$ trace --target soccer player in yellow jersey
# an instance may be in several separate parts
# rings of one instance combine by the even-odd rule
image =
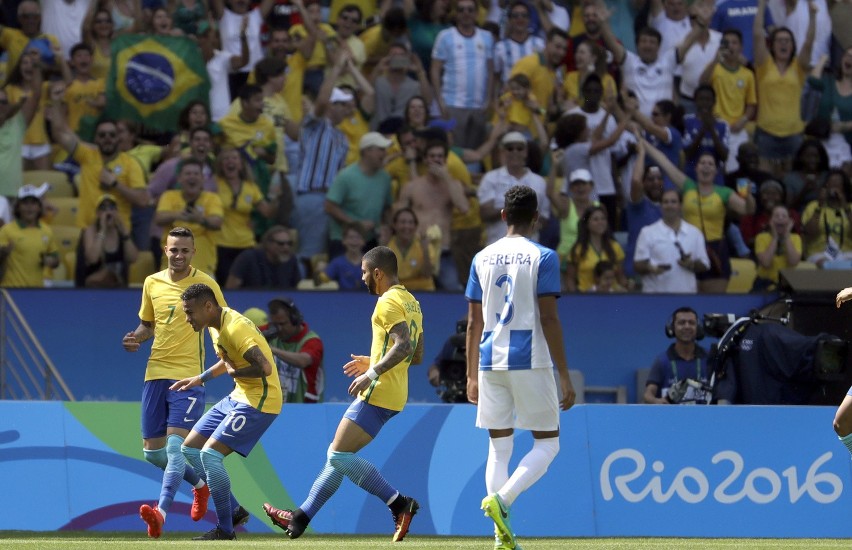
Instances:
[[[328,451],[328,459],[316,479],[306,500],[295,511],[278,509],[265,502],[264,509],[269,517],[293,539],[300,537],[310,521],[339,487],[345,475],[362,488],[388,504],[395,521],[394,542],[401,541],[407,533],[412,518],[419,508],[417,501],[400,493],[387,482],[373,464],[355,454],[372,441],[386,422],[403,409],[408,397],[408,370],[411,364],[420,364],[423,353],[422,315],[419,302],[399,282],[397,272],[397,257],[390,248],[379,246],[368,251],[362,258],[362,279],[371,294],[379,296],[371,321],[373,334],[370,356],[351,355],[352,359],[342,367],[345,374],[356,377],[349,387],[349,394],[356,398],[343,416]]]
[[[191,265],[195,250],[193,233],[185,227],[176,227],[169,232],[164,249],[169,268],[147,277],[143,285],[142,301],[139,313],[140,323],[136,329],[123,337],[122,344],[127,352],[137,352],[144,341],[154,338],[146,370],[142,401],[142,434],[145,459],[165,471],[161,493],[157,506],[142,505],[140,514],[147,524],[149,537],[158,538],[181,479],[185,479],[195,487],[191,515],[196,522],[206,514],[209,489],[193,467],[187,466],[181,447],[190,430],[203,413],[205,400],[204,387],[188,392],[175,392],[168,388],[176,381],[202,372],[204,363],[204,338],[181,319],[181,293],[192,284],[201,282],[213,287],[221,304],[225,303],[219,288],[211,277]],[[247,521],[248,513],[238,507],[239,521]]]
[[[234,378],[235,386],[231,394],[223,398],[199,420],[186,440],[183,451],[190,463],[197,469],[203,467],[210,487],[218,518],[218,526],[193,540],[232,540],[236,538],[232,521],[229,477],[223,465],[224,458],[234,451],[246,457],[281,411],[283,401],[280,383],[272,352],[266,339],[252,321],[232,309],[219,305],[220,296],[208,285],[200,283],[188,287],[181,296],[187,323],[198,333],[208,326],[220,360],[213,366],[199,375],[189,377],[174,383],[170,389],[190,393],[208,380],[226,373]]]

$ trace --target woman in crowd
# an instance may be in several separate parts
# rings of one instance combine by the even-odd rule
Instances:
[[[433,278],[433,266],[437,265],[434,259],[435,251],[430,248],[428,238],[425,231],[418,231],[419,224],[416,214],[409,208],[402,208],[395,212],[392,221],[392,235],[387,244],[396,254],[398,261],[398,273],[400,281],[408,290],[436,290]]]
[[[51,144],[47,132],[44,115],[46,103],[45,99],[48,95],[46,76],[43,80],[38,56],[31,52],[25,52],[20,58],[18,62],[7,77],[5,88],[7,99],[10,104],[16,104],[35,94],[40,94],[41,99],[25,132],[22,151],[24,170],[46,170],[51,168]]]
[[[404,116],[405,124],[415,130],[423,129],[428,126],[429,116],[428,105],[423,97],[418,95],[410,98],[405,107],[404,112]]]
[[[831,132],[843,135],[847,143],[852,147],[852,47],[848,47],[844,52],[833,74],[822,74],[823,64],[827,57],[823,58],[807,81],[811,87],[821,92],[820,100],[817,113],[817,118],[831,121]]]
[[[238,150],[233,148],[225,148],[219,154],[216,167],[218,192],[224,208],[224,220],[217,238],[217,259],[216,279],[222,284],[226,281],[233,261],[244,250],[255,246],[256,242],[254,229],[251,220],[252,211],[256,209],[262,216],[270,219],[276,214],[278,197],[273,195],[267,200],[255,182],[251,180],[250,172]]]
[[[582,105],[583,101],[581,91],[582,85],[588,75],[594,73],[601,79],[604,91],[603,97],[617,96],[617,88],[614,79],[608,72],[606,51],[593,41],[585,40],[578,45],[574,53],[575,64],[577,69],[566,74],[563,83],[566,101],[571,102],[562,109],[566,111],[575,106]]]
[[[700,292],[709,293],[725,293],[731,272],[730,258],[725,236],[725,218],[728,211],[741,215],[753,214],[755,210],[755,201],[748,187],[744,187],[741,194],[736,194],[729,188],[714,184],[718,168],[714,155],[710,153],[702,153],[698,158],[696,169],[696,180],[690,179],[661,152],[646,141],[643,144],[648,155],[655,160],[675,185],[683,191],[683,219],[701,230],[705,238],[710,265],[710,269],[698,275],[698,287]]]
[[[586,210],[580,221],[578,237],[570,252],[563,280],[563,288],[566,292],[588,291],[594,286],[594,268],[600,261],[608,261],[613,265],[617,282],[623,287],[627,287],[627,281],[623,269],[623,263],[625,256],[623,250],[613,237],[608,225],[606,209],[602,206],[593,206]]]
[[[681,167],[682,135],[682,110],[670,100],[660,100],[654,106],[650,117],[643,114],[639,109],[638,101],[634,98],[630,98],[626,102],[628,112],[633,120],[637,122],[642,129],[642,135],[651,144],[665,154],[671,163],[677,167]],[[668,177],[664,177],[665,189],[675,188]],[[656,165],[654,162],[648,165]]]
[[[430,69],[432,49],[438,34],[449,26],[447,19],[449,11],[449,0],[415,0],[411,4],[405,3],[403,4],[407,12],[409,37],[411,43],[412,51],[417,54],[428,74]],[[409,6],[413,6],[414,10],[410,10]]]
[[[816,7],[814,2],[808,2],[809,20],[805,42],[798,54],[793,33],[787,27],[777,27],[771,33],[767,44],[765,37],[764,17],[766,9],[766,0],[759,0],[757,13],[753,22],[753,53],[759,105],[756,123],[755,139],[761,160],[761,168],[779,177],[790,168],[792,158],[801,143],[804,126],[801,115],[800,100],[810,66],[811,52],[815,37]]]
[[[138,250],[130,236],[129,228],[125,228],[117,211],[117,205],[112,195],[102,195],[98,202],[95,221],[83,230],[77,252],[75,280],[75,287],[114,288],[126,286],[128,279],[128,265],[137,260]]]
[[[772,291],[778,283],[778,277],[780,269],[795,268],[802,259],[802,241],[800,236],[794,232],[794,223],[789,214],[787,207],[782,204],[777,204],[772,210],[771,217],[766,229],[756,237],[754,250],[757,261],[757,277],[754,284],[753,291]]]
[[[817,199],[811,202],[805,207],[802,218],[805,252],[807,260],[820,266],[827,261],[852,259],[852,215],[848,201],[852,196],[852,185],[848,176],[842,170],[830,170],[825,185],[819,190]]]
[[[787,206],[801,212],[807,204],[816,199],[819,189],[824,185],[829,167],[828,155],[824,147],[818,140],[810,138],[803,141],[796,153],[792,166],[792,170],[784,175],[783,182],[787,199]]]
[[[37,189],[29,184],[20,188],[17,194],[18,198],[13,206],[14,223],[7,223],[0,228],[0,287],[44,287],[44,269],[57,267],[59,262],[57,245],[50,226],[40,220],[43,213],[42,195],[46,192],[46,186]]]
[[[753,215],[744,216],[740,218],[739,225],[742,236],[747,246],[753,250],[755,239],[759,233],[768,229],[773,211],[777,205],[786,205],[786,194],[781,183],[773,179],[768,179],[760,184],[758,192],[756,211]],[[788,216],[793,222],[793,233],[801,233],[801,218],[797,210],[788,210]]]
[[[92,49],[92,58],[91,77],[106,79],[109,72],[111,61],[111,43],[114,37],[114,25],[110,11],[97,7],[99,2],[92,2],[82,25],[82,41]]]

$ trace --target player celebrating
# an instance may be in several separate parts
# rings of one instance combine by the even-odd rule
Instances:
[[[220,360],[212,367],[200,374],[175,382],[169,389],[180,392],[192,391],[207,381],[226,373],[235,379],[235,387],[231,394],[224,397],[198,421],[187,438],[182,450],[188,461],[197,469],[203,468],[210,487],[218,519],[217,527],[192,540],[236,540],[233,526],[229,476],[223,465],[224,458],[235,451],[245,458],[281,411],[283,402],[280,384],[271,350],[265,338],[250,319],[229,308],[221,306],[214,290],[208,285],[200,283],[188,287],[181,296],[187,323],[198,333],[208,326]]]
[[[419,302],[398,282],[396,254],[390,249],[381,245],[368,251],[361,261],[362,280],[371,294],[379,296],[372,318],[372,341],[370,357],[352,355],[352,360],[343,366],[344,373],[355,378],[349,388],[349,394],[356,398],[344,414],[328,452],[328,460],[316,479],[306,500],[294,511],[278,509],[265,502],[264,509],[269,517],[293,539],[300,537],[310,521],[339,487],[345,475],[360,487],[388,504],[395,522],[394,542],[402,541],[419,506],[416,500],[402,495],[387,482],[373,464],[355,454],[373,440],[385,423],[403,409],[408,395],[408,367],[421,361],[423,353],[422,318]]]
[[[468,302],[467,362],[468,374],[467,389],[469,401],[478,405],[476,425],[489,431],[490,441],[485,476],[488,495],[482,500],[482,508],[495,524],[495,549],[513,549],[518,547],[510,524],[510,508],[515,499],[543,475],[559,450],[559,408],[566,410],[574,404],[575,394],[569,378],[561,328],[556,305],[560,284],[558,257],[555,252],[529,240],[538,220],[536,192],[527,186],[514,186],[505,193],[505,205],[501,214],[508,227],[506,236],[479,252],[474,258],[466,291]],[[510,477],[507,469],[512,454],[514,428],[531,430],[534,440],[533,447],[522,459]],[[560,404],[552,370],[554,362],[557,368],[563,397]]]
[[[203,369],[204,359],[203,336],[196,333],[174,313],[180,306],[180,294],[192,284],[202,282],[211,286],[224,304],[220,289],[213,279],[190,265],[195,252],[193,233],[188,228],[175,227],[168,234],[164,251],[169,264],[167,269],[149,276],[144,280],[139,327],[123,336],[122,345],[127,352],[139,351],[141,343],[154,338],[146,370],[142,401],[142,431],[144,455],[147,461],[164,470],[161,494],[157,506],[141,505],[140,516],[148,525],[148,537],[158,538],[181,479],[186,479],[193,487],[194,498],[191,510],[191,518],[197,522],[206,514],[210,490],[194,469],[186,464],[181,447],[191,428],[203,413],[205,398],[204,387],[180,394],[168,390],[174,381],[199,372]],[[248,513],[242,510],[241,515],[248,519]]]

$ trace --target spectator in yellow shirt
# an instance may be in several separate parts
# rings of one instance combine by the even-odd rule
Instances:
[[[91,73],[93,66],[93,48],[83,43],[72,46],[70,64],[73,71],[73,78],[66,88],[64,100],[66,106],[69,126],[75,133],[80,132],[81,120],[85,117],[89,117],[93,120],[99,116],[106,103],[105,88],[105,82],[103,78],[94,78]]]
[[[59,261],[56,244],[52,231],[49,226],[40,221],[43,210],[41,198],[47,190],[48,186],[44,185],[38,188],[27,184],[18,191],[18,199],[14,206],[14,222],[3,225],[0,231],[0,287],[42,287],[44,283],[43,269],[58,267]]]

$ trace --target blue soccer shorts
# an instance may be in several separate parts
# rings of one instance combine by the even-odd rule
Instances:
[[[141,424],[142,438],[147,439],[166,436],[167,428],[179,428],[191,430],[199,418],[203,415],[205,406],[205,387],[200,386],[183,391],[173,391],[168,389],[176,380],[161,379],[146,381],[143,386]]]
[[[245,458],[278,415],[259,411],[250,405],[236,401],[229,396],[225,396],[204,415],[192,429],[208,439],[214,439],[224,444]]]
[[[360,427],[373,438],[378,434],[383,425],[399,412],[369,404],[360,399],[355,399],[346,410],[343,417],[352,421]]]

